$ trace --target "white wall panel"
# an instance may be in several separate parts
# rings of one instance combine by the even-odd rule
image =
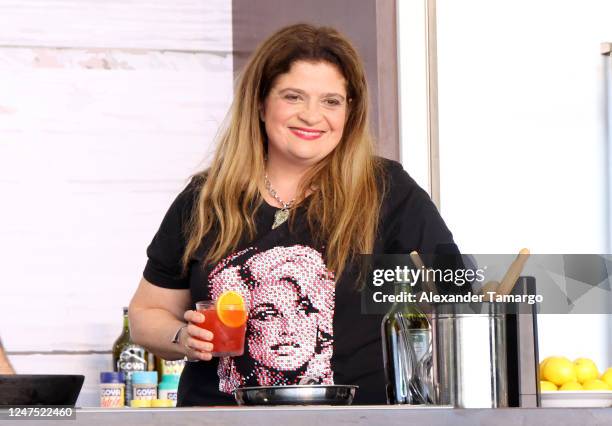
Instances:
[[[14,72],[0,70],[0,102],[5,112],[0,114],[0,188],[6,206],[2,213],[0,257],[7,266],[4,283],[8,284],[2,304],[23,301],[22,309],[31,309],[45,317],[46,331],[36,339],[21,340],[18,336],[39,334],[40,321],[26,318],[17,320],[11,309],[0,309],[0,323],[20,325],[3,330],[5,342],[13,350],[27,350],[79,348],[98,349],[108,348],[109,341],[103,324],[116,324],[120,319],[120,307],[126,304],[138,281],[144,262],[144,251],[171,200],[184,185],[189,174],[195,172],[210,149],[216,131],[226,111],[231,92],[231,56],[221,58],[207,54],[181,54],[172,60],[177,69],[150,69],[140,55],[124,55],[120,61],[133,69],[42,68]],[[90,56],[84,52],[81,57],[85,60]]]
[[[80,405],[97,404],[97,378],[100,371],[110,369],[110,355],[83,354],[82,351],[109,351],[122,326],[121,307],[127,304],[139,281],[146,258],[145,250],[169,206],[190,175],[204,166],[217,131],[232,98],[231,1],[116,1],[26,0],[0,2],[0,267],[0,335],[10,355],[19,373],[80,372],[88,377]],[[72,355],[47,354],[55,350],[76,351]]]
[[[438,33],[442,209],[465,250],[515,252],[525,245],[536,252],[601,252],[605,251],[605,164],[603,157],[605,147],[603,111],[604,80],[602,71],[603,59],[599,52],[600,42],[612,39],[612,32],[608,18],[612,12],[612,2],[605,0],[556,2],[551,0],[499,2],[472,0],[461,2],[438,0]]]
[[[231,50],[231,0],[132,0],[128,1],[118,0],[3,0],[0,4],[0,46],[92,47],[130,49],[226,52]]]
[[[598,0],[555,2],[551,0],[531,1],[437,0],[438,26],[439,99],[442,212],[463,251],[469,253],[515,253],[524,246],[537,253],[606,253],[606,185],[603,57],[599,53],[601,42],[612,41],[612,28],[608,22],[612,12],[612,1]],[[612,329],[609,315],[540,315],[540,356],[563,355],[573,358],[583,356],[593,358],[602,369],[612,363]],[[599,301],[610,306],[610,299]]]

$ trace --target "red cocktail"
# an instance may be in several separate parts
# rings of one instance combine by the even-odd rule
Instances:
[[[196,307],[197,311],[203,314],[205,318],[204,322],[197,325],[212,332],[213,356],[239,356],[243,354],[244,348],[247,313],[244,303],[229,303],[229,301],[224,301],[224,293],[217,301],[204,301],[196,303]]]

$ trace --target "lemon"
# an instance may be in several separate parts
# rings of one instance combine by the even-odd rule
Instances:
[[[576,373],[574,368],[574,364],[568,359],[564,357],[555,357],[548,360],[543,366],[541,379],[549,381],[558,386],[564,385],[564,383],[577,381]]]
[[[547,357],[543,360],[540,362],[539,367],[540,378],[544,377],[543,376],[543,370],[544,366],[550,359],[555,358],[554,356],[550,356],[548,357]]]
[[[583,383],[583,389],[586,390],[610,390],[610,388],[607,383],[602,380],[598,379],[592,379]]]
[[[612,388],[612,367],[610,367],[602,374],[601,379],[601,380],[607,383],[611,390]]]
[[[573,391],[582,390],[583,388],[581,384],[577,382],[568,382],[564,384],[558,389],[561,391]]]
[[[585,358],[578,358],[574,361],[574,365],[577,377],[578,382],[583,383],[588,380],[595,379],[599,377],[599,372],[595,363],[591,359]]]
[[[541,380],[540,383],[540,390],[543,391],[555,391],[557,390],[557,386],[554,384],[548,381]]]

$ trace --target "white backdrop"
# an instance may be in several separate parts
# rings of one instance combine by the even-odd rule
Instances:
[[[600,42],[612,41],[612,2],[607,0],[565,1],[541,0],[535,1],[437,0],[437,32],[438,50],[441,212],[464,253],[517,253],[523,246],[535,253],[607,253],[611,248],[606,246],[606,177],[603,57],[599,54]],[[399,0],[402,149],[402,160],[407,169],[425,188],[429,184],[428,169],[422,166],[427,161],[425,77],[424,1]],[[612,330],[610,316],[539,315],[540,356],[557,355],[591,357],[602,368],[612,365]],[[610,304],[611,300],[601,300],[601,304]]]
[[[151,0],[118,1],[74,0],[0,2],[0,193],[3,197],[0,218],[0,260],[3,272],[0,299],[0,334],[13,362],[19,373],[63,373],[86,374],[86,381],[78,405],[98,405],[98,372],[111,369],[110,349],[122,326],[121,307],[126,306],[140,278],[146,258],[145,250],[172,200],[184,186],[189,175],[201,167],[232,97],[232,59],[231,2],[223,0],[158,2]]]

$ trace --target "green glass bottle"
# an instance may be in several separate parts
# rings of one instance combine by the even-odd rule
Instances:
[[[125,391],[126,405],[129,406],[132,396],[132,384],[131,377],[134,371],[149,371],[149,364],[150,356],[147,350],[143,347],[134,343],[131,339],[129,327],[128,312],[128,307],[123,307],[123,328],[121,333],[113,345],[113,367],[114,371],[123,372],[125,376],[126,384]]]
[[[419,378],[420,370],[419,365],[429,353],[431,337],[431,330],[429,322],[425,314],[419,310],[416,304],[408,301],[411,293],[411,285],[406,282],[396,282],[394,285],[396,298],[401,297],[404,301],[394,303],[389,311],[383,318],[381,325],[384,364],[387,383],[387,399],[389,404],[405,404],[418,405],[427,403],[427,393],[422,382]]]

